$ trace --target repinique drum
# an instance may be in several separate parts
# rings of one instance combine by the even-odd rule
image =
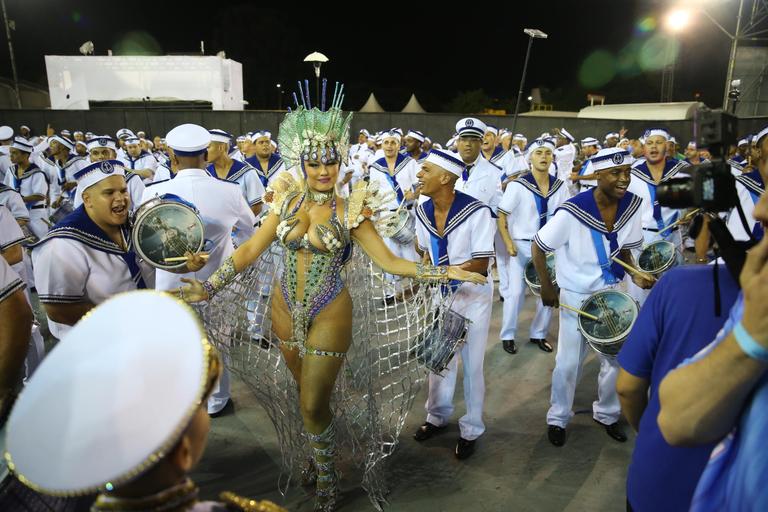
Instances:
[[[59,208],[50,216],[50,221],[53,225],[57,224],[74,211],[73,204],[69,201],[64,200],[61,204]]]
[[[541,284],[532,259],[530,259],[526,264],[524,270],[524,280],[531,291],[535,296],[540,296]],[[557,283],[555,269],[555,258],[554,253],[548,253],[546,256],[546,261],[548,273],[550,278],[555,286]]]
[[[391,238],[401,245],[408,245],[412,243],[415,237],[415,219],[407,209],[401,209],[393,214],[380,220],[377,224],[378,229],[381,236],[387,238]]]
[[[452,310],[449,310],[443,319],[442,326],[437,322],[417,343],[415,354],[419,362],[423,364],[432,372],[439,374],[445,370],[459,348],[465,342],[469,321],[468,319]]]
[[[153,267],[166,270],[181,268],[186,264],[186,260],[168,261],[166,259],[183,257],[186,252],[196,253],[202,250],[204,243],[204,227],[197,210],[192,204],[173,194],[165,194],[141,205],[135,215],[132,231],[132,241],[137,254]]]
[[[658,240],[649,244],[643,249],[638,258],[638,267],[642,270],[652,275],[658,275],[681,263],[682,258],[674,243],[664,240]]]
[[[630,332],[639,314],[639,307],[636,301],[626,293],[612,289],[597,292],[588,297],[581,305],[581,310],[597,317],[598,321],[593,320],[582,315],[578,316],[579,330],[586,339],[591,348],[601,354],[612,357],[617,355]]]

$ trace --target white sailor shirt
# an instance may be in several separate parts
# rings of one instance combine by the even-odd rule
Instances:
[[[642,199],[641,213],[642,217],[642,226],[644,230],[656,232],[677,220],[680,210],[659,205],[656,195],[657,185],[652,176],[645,159],[644,158],[635,162],[632,166],[632,175],[628,191]],[[667,159],[660,183],[666,182],[672,178],[688,176],[685,169],[690,166],[682,161]],[[676,229],[669,229],[664,234],[668,236]]]
[[[498,206],[498,211],[507,215],[507,224],[510,235],[514,240],[532,241],[541,226],[542,214],[545,223],[551,218],[558,207],[570,197],[564,182],[548,174],[549,180],[549,190],[546,196],[542,194],[532,174],[528,173],[509,183]]]
[[[554,155],[558,170],[557,177],[564,182],[570,177],[576,155],[576,148],[571,142],[555,149]]]
[[[17,221],[27,221],[30,219],[29,212],[24,202],[20,193],[14,189],[4,184],[0,183],[0,206],[6,207]]]
[[[6,300],[18,291],[26,289],[26,285],[19,275],[13,270],[3,258],[0,258],[0,303]]]
[[[405,201],[404,197],[407,192],[412,192],[417,183],[416,175],[419,169],[417,162],[409,156],[398,153],[395,161],[394,172],[390,174],[386,158],[382,157],[369,166],[369,174],[371,183],[375,182],[379,184],[379,189],[383,192],[393,192],[393,199],[381,206],[391,211],[397,209],[401,203]]]
[[[501,176],[502,170],[498,167],[479,155],[473,164],[467,164],[467,167],[462,176],[457,179],[455,185],[455,190],[460,191],[471,196],[489,206],[495,215],[502,194],[501,185]]]
[[[643,243],[642,224],[640,209],[642,200],[628,191],[619,202],[613,231],[608,233],[594,199],[594,190],[587,190],[564,202],[556,211],[554,215],[535,235],[534,241],[542,251],[555,253],[555,265],[558,287],[575,293],[588,294],[604,289],[613,284],[606,280],[598,251],[599,247],[605,258],[606,272],[612,271],[617,280],[621,280],[624,275],[623,269],[609,259],[613,256],[617,256],[622,249],[640,249]]]
[[[267,169],[263,168],[260,161],[256,155],[245,159],[245,162],[254,168],[257,172],[257,174],[262,183],[263,187],[266,189],[279,174],[287,169],[287,168],[281,157],[277,154],[272,154],[268,160]]]
[[[154,287],[154,269],[140,260],[132,250],[130,233],[124,228],[123,235],[129,249],[125,251],[111,240],[88,216],[82,205],[55,227],[39,242],[33,246],[32,258],[35,283],[41,303],[64,304],[87,302],[98,304],[119,293],[145,287]],[[48,320],[51,333],[59,339],[69,330],[70,326]]]
[[[748,173],[738,175],[735,179],[738,198],[748,225],[751,229],[751,233],[746,232],[737,209],[733,208],[729,213],[727,221],[727,228],[736,241],[745,241],[750,240],[750,234],[758,238],[762,238],[763,234],[761,225],[754,219],[754,209],[755,205],[765,191],[765,186],[759,171],[755,170]]]
[[[46,174],[34,164],[30,164],[26,171],[19,177],[17,173],[17,165],[12,165],[10,169],[6,172],[6,184],[10,184],[10,187],[19,192],[21,196],[41,195],[46,198],[48,194],[48,183]],[[30,217],[39,218],[47,216],[45,200],[39,200],[30,202],[25,204],[30,213]]]
[[[170,169],[170,168],[162,164],[157,166],[153,180],[153,184],[161,181],[165,181],[173,178],[173,174]]]
[[[197,273],[177,274],[157,269],[156,288],[162,290],[172,289],[182,285],[181,278],[194,278],[204,281],[219,268],[224,261],[234,252],[232,237],[233,228],[237,228],[237,240],[239,244],[244,243],[253,233],[256,219],[243,197],[238,184],[213,178],[208,171],[201,169],[185,169],[178,172],[173,179],[152,184],[146,187],[142,203],[165,194],[175,194],[196,207],[204,226],[204,235],[206,242],[204,249],[209,253],[209,258],[205,266]]]
[[[90,164],[89,160],[84,157],[70,154],[66,162],[57,162],[55,163],[58,168],[58,183],[59,187],[63,187],[65,183],[72,182],[76,182],[75,174]],[[73,201],[76,193],[76,188],[62,193],[69,199]]]
[[[257,171],[250,164],[233,159],[225,181],[236,183],[240,186],[243,196],[250,207],[254,206],[262,203],[265,190]],[[215,178],[220,179],[215,169],[214,164],[209,164],[205,169]]]
[[[124,157],[119,159],[124,162],[127,170],[134,170],[149,169],[154,173],[158,166],[158,160],[151,154],[142,150],[139,156],[135,158],[135,159],[126,153]],[[144,184],[153,183],[153,177],[148,178],[143,178]]]

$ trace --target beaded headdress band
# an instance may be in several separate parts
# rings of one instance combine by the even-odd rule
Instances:
[[[323,78],[322,87],[321,104],[319,108],[311,105],[308,80],[304,80],[304,87],[298,82],[301,105],[294,92],[293,98],[297,108],[289,112],[280,125],[278,140],[282,158],[289,167],[298,166],[302,161],[317,160],[324,164],[333,161],[347,162],[349,146],[349,132],[352,113],[345,117],[341,107],[344,97],[344,86],[336,82],[333,96],[329,107],[326,111],[326,90],[327,80]]]

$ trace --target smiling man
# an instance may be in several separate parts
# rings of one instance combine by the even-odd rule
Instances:
[[[75,175],[78,186],[82,191],[83,204],[58,224],[33,248],[32,256],[37,292],[48,316],[51,333],[59,339],[86,313],[96,305],[118,293],[139,288],[151,287],[154,283],[154,272],[150,267],[140,264],[130,245],[130,236],[127,225],[130,202],[123,164],[115,159],[90,164]]]

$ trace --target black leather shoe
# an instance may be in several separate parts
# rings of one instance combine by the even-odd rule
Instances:
[[[560,447],[564,445],[566,441],[566,429],[553,425],[548,425],[548,438],[551,443],[555,446]]]
[[[428,422],[425,422],[414,434],[414,439],[419,442],[427,440],[444,430],[447,427],[439,427],[435,425]]]
[[[455,450],[455,455],[457,459],[461,460],[466,459],[474,453],[475,449],[476,440],[467,440],[460,437],[458,440]]]
[[[514,340],[502,340],[503,348],[507,353],[511,354],[515,354],[517,353],[517,349]]]
[[[499,298],[500,302],[502,302],[503,303],[505,299],[504,298],[504,297],[500,295]]]
[[[593,420],[597,423],[605,428],[607,434],[612,438],[617,441],[622,443],[627,441],[627,437],[623,429],[618,422],[608,425],[596,420]]]
[[[234,402],[230,398],[223,408],[217,412],[213,413],[209,413],[209,418],[217,418],[226,415],[234,413]]]
[[[542,351],[551,353],[553,350],[553,348],[546,339],[539,339],[531,338],[529,341],[532,343],[536,344]]]

